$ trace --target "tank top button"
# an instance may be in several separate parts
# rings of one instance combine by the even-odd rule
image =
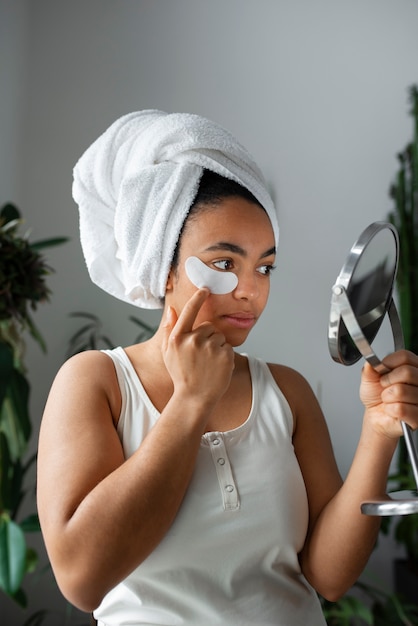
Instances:
[[[226,491],[230,493],[234,491],[234,487],[232,485],[228,485],[225,487]]]
[[[222,458],[218,458],[217,461],[219,465],[223,466],[225,463],[225,459],[221,457]]]
[[[218,445],[220,444],[220,440],[218,438],[214,438],[212,441],[213,446],[214,445]]]

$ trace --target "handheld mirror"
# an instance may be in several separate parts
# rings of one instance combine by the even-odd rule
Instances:
[[[384,222],[375,222],[368,226],[353,245],[332,289],[330,316],[328,332],[328,345],[331,356],[335,361],[347,366],[354,364],[363,356],[379,373],[386,373],[390,371],[375,354],[372,345],[387,313],[391,324],[395,350],[403,349],[404,345],[401,325],[392,295],[397,271],[399,254],[399,240],[397,231],[392,224]],[[403,433],[416,484],[417,489],[389,493],[385,499],[362,503],[361,509],[364,514],[381,516],[402,515],[418,512],[418,458],[411,431],[407,424],[402,422]]]

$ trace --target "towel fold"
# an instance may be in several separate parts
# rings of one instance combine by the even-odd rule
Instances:
[[[74,167],[73,196],[79,207],[81,245],[91,280],[113,296],[142,308],[159,308],[163,306],[167,280],[175,248],[185,219],[196,194],[201,176],[205,168],[237,182],[248,189],[263,206],[271,220],[277,244],[278,232],[276,212],[261,172],[245,148],[240,145],[230,133],[211,121],[193,114],[167,113],[156,110],[146,110],[128,114],[115,121],[85,152]]]

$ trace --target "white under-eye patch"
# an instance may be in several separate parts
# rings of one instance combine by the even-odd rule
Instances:
[[[224,272],[215,270],[209,267],[198,258],[193,256],[186,258],[185,267],[186,273],[189,279],[196,287],[201,288],[205,287],[209,289],[211,293],[218,295],[226,294],[232,292],[236,287],[238,283],[238,278],[233,272]]]

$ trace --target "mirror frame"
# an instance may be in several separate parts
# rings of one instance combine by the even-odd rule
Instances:
[[[376,336],[387,313],[389,314],[394,332],[395,349],[403,348],[403,341],[402,332],[393,302],[392,296],[399,262],[399,237],[396,228],[388,222],[374,222],[365,229],[352,247],[332,289],[332,294],[328,332],[328,347],[333,360],[344,365],[352,365],[364,357],[376,367],[380,362],[374,354],[370,345]],[[390,230],[394,238],[395,248],[395,262],[392,281],[382,311],[380,324],[376,328],[374,335],[371,340],[366,338],[351,306],[347,292],[350,288],[353,274],[365,250],[375,236],[382,230]],[[342,355],[342,336],[353,337],[355,346],[352,358],[348,359]]]

